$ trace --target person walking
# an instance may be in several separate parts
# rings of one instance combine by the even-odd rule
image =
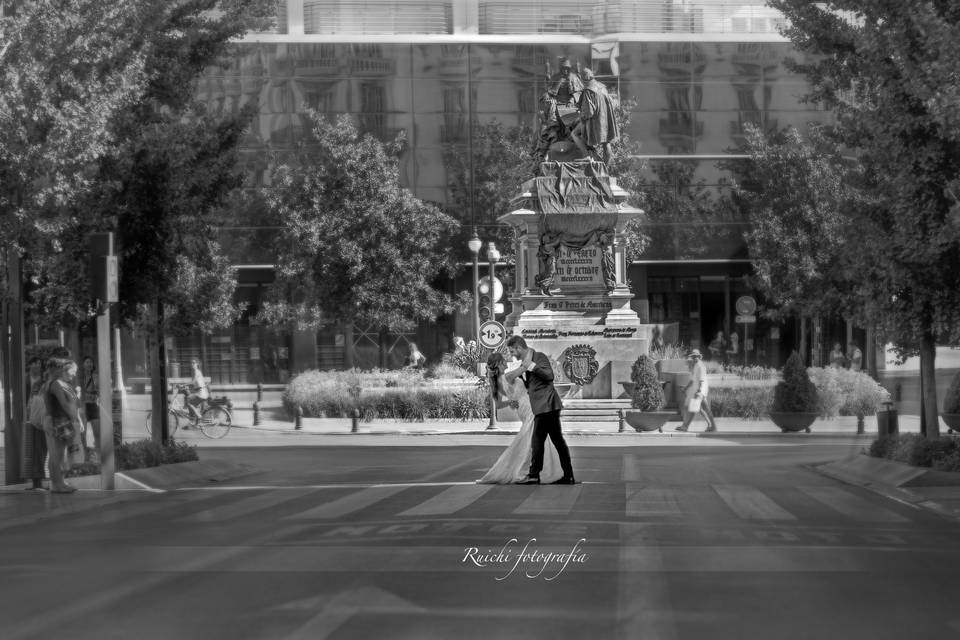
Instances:
[[[706,368],[702,360],[702,353],[697,349],[693,349],[688,356],[691,370],[691,379],[685,388],[685,397],[683,409],[684,420],[681,426],[676,428],[676,431],[686,432],[693,419],[699,414],[703,415],[709,425],[705,432],[717,432],[716,424],[709,407],[708,391],[709,387],[707,379]],[[695,408],[690,410],[692,404]]]
[[[524,339],[515,335],[508,339],[507,346],[512,356],[521,362],[520,367],[534,417],[531,464],[527,476],[519,484],[539,484],[541,471],[543,467],[545,442],[549,436],[558,454],[563,476],[550,484],[576,484],[568,447],[563,437],[560,416],[563,404],[553,384],[554,376],[553,369],[547,356],[528,347]]]

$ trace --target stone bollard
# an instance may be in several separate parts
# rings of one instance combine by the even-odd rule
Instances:
[[[303,414],[303,410],[301,406],[297,406],[296,410],[295,419],[295,429],[298,430],[302,429]]]
[[[358,425],[360,416],[360,412],[358,408],[355,408],[351,415],[352,426],[351,427],[351,433],[358,433]]]
[[[262,402],[262,399],[263,387],[262,383],[258,382],[257,385],[257,402]]]
[[[618,432],[623,434],[625,426],[625,418],[623,409],[618,409],[618,416],[619,419]]]
[[[261,426],[261,415],[260,404],[259,400],[253,403],[253,426]]]

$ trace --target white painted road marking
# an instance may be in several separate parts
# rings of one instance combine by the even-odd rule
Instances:
[[[451,487],[437,495],[417,505],[398,514],[400,516],[419,516],[452,514],[470,505],[490,490],[494,485],[463,485]]]
[[[751,520],[796,520],[795,516],[784,509],[759,490],[750,486],[730,485],[713,485],[714,490],[733,511],[741,518]]]

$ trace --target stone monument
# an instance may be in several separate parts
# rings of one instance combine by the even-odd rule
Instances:
[[[588,129],[597,109],[584,109],[583,90],[571,99],[562,78],[573,77],[565,70],[560,82],[556,83],[567,110],[572,103],[577,109],[577,119],[571,118],[568,111],[555,111],[556,98],[549,90],[544,96],[550,108],[541,112],[543,119],[539,142],[543,151],[536,176],[522,184],[519,194],[511,200],[512,211],[498,218],[515,229],[517,264],[516,287],[509,297],[513,309],[505,322],[508,332],[524,337],[530,346],[550,356],[559,381],[571,383],[567,397],[616,398],[624,392],[619,381],[630,380],[630,368],[639,355],[648,351],[649,329],[630,306],[633,296],[626,279],[627,265],[622,235],[627,222],[643,215],[643,211],[625,203],[629,195],[606,170],[606,146],[616,138],[616,125],[603,126],[607,139],[587,139],[595,144],[585,148],[583,138],[571,139],[571,133]],[[565,60],[560,69],[570,67]]]

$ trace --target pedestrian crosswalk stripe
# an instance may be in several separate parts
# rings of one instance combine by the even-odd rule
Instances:
[[[291,491],[277,492],[273,491],[240,499],[226,505],[218,506],[177,519],[181,521],[200,523],[209,522],[217,522],[246,515],[298,499],[315,492],[312,490],[297,490]]]
[[[72,522],[71,526],[101,525],[133,519],[172,509],[180,510],[198,503],[209,501],[213,502],[217,500],[217,496],[202,492],[169,492],[164,494],[154,494],[149,498],[135,504],[124,503],[115,505],[114,509],[106,511],[97,511],[86,515],[82,518]]]
[[[674,490],[654,487],[645,487],[641,484],[627,482],[625,488],[625,514],[629,517],[652,516],[683,516],[682,511]]]
[[[712,485],[715,491],[727,505],[741,518],[751,520],[796,520],[795,516],[784,509],[758,489],[749,486],[729,485]]]
[[[409,485],[402,486],[388,485],[379,485],[370,487],[325,504],[286,517],[285,519],[330,519],[340,517],[368,507],[407,489]]]
[[[536,488],[530,496],[513,511],[514,514],[568,515],[581,494],[583,485],[579,484],[574,486],[562,485],[554,487],[544,487]]]
[[[843,515],[865,522],[881,522],[886,523],[907,522],[908,519],[894,512],[878,506],[851,493],[838,487],[820,486],[802,486],[798,487],[802,492]]]
[[[470,505],[491,489],[494,485],[461,485],[450,487],[439,494],[417,505],[398,514],[402,516],[418,516],[452,514]]]

